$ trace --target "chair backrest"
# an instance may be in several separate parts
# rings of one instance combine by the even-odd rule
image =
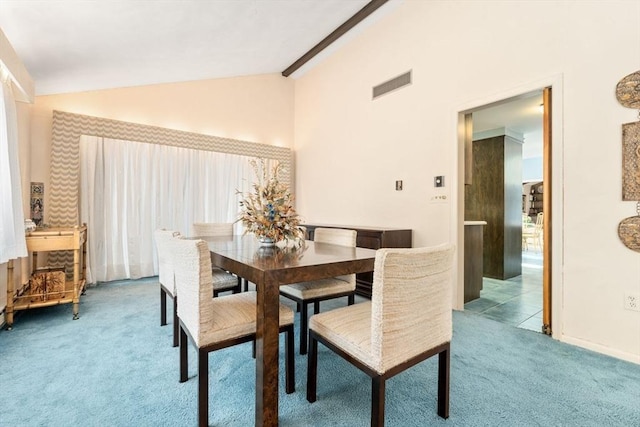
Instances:
[[[455,247],[449,244],[434,247],[401,249],[397,248],[387,248],[379,249],[376,254],[372,292],[371,346],[373,362],[377,369],[382,372],[432,348],[450,341],[452,336],[452,266]]]
[[[193,223],[191,230],[191,236],[200,237],[213,237],[233,235],[233,223]]]
[[[173,263],[169,248],[170,240],[180,235],[178,231],[167,230],[163,229],[158,229],[154,231],[155,244],[158,260],[158,264],[159,282],[170,292],[175,296],[175,283]]]
[[[537,214],[535,227],[537,232],[539,233],[542,232],[544,220],[544,216],[542,212],[541,212]]]
[[[213,291],[212,268],[209,249],[206,241],[177,238],[171,242],[172,255],[174,262],[176,286],[179,297],[177,302],[178,316],[197,345],[200,343],[200,337],[213,325],[213,313],[210,303],[213,297]]]
[[[356,230],[332,228],[316,228],[314,232],[314,242],[324,243],[352,247],[356,247],[357,234]],[[355,273],[350,275],[338,276],[336,277],[340,279],[349,282],[355,287],[356,281]]]

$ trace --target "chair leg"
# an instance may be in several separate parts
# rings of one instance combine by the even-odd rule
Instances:
[[[180,359],[180,378],[179,382],[186,382],[188,378],[188,346],[187,337],[186,333],[182,327],[179,327],[180,333],[179,351]]]
[[[173,300],[173,347],[177,347],[179,343],[179,320],[177,314],[177,295],[174,295]]]
[[[355,294],[352,294],[348,295],[348,305],[353,305],[355,302]]]
[[[290,325],[286,330],[285,338],[286,354],[285,352],[286,385],[286,393],[289,394],[293,393],[295,390],[295,347],[294,326]]]
[[[239,277],[237,277],[237,286],[233,288],[232,294],[241,293],[242,291],[242,279]]]
[[[384,427],[385,399],[385,387],[386,381],[383,377],[377,376],[372,379],[372,391],[371,414],[371,427]]]
[[[198,418],[200,427],[208,427],[208,356],[208,352],[200,349],[198,351]]]
[[[315,402],[317,398],[316,394],[317,384],[317,355],[318,343],[314,336],[309,333],[309,353],[307,357],[307,400],[311,403]]]
[[[304,301],[301,305],[300,320],[301,318],[300,325],[300,354],[303,355],[307,354],[307,344],[308,322],[308,306]]]
[[[163,326],[167,324],[166,313],[166,292],[160,286],[160,325]]]
[[[439,416],[445,419],[449,418],[449,402],[450,380],[450,349],[448,346],[447,349],[439,353],[438,358],[438,404],[437,402],[438,407],[437,412]]]

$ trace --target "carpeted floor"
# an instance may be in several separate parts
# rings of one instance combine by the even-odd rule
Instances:
[[[19,312],[12,331],[0,330],[0,426],[196,426],[196,371],[195,352],[190,349],[190,381],[178,383],[178,349],[171,347],[171,326],[159,327],[159,289],[155,279],[111,283],[90,287],[80,303],[80,319],[72,322],[71,305]],[[387,382],[386,422],[388,426],[640,426],[640,366],[560,343],[541,334],[506,325],[466,312],[454,312],[454,338],[452,343],[450,417],[445,421],[436,415],[437,358],[424,362]],[[282,374],[280,384],[280,426],[365,426],[369,424],[370,398],[370,381],[368,377],[321,346],[319,356],[318,401],[312,405],[305,400],[306,356],[296,355],[296,393],[289,395],[284,394]],[[210,424],[217,426],[249,426],[254,424],[255,366],[249,343],[210,354]]]

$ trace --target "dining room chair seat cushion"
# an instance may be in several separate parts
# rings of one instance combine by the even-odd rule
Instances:
[[[368,301],[313,315],[310,319],[309,327],[336,344],[344,351],[362,363],[372,368],[373,362],[371,355],[371,302]]]
[[[338,277],[322,279],[308,282],[303,282],[281,286],[280,289],[280,293],[289,295],[296,298],[306,300],[333,295],[343,294],[351,291],[355,291],[355,283],[350,281],[343,280]]]
[[[238,286],[238,278],[235,276],[221,269],[213,268],[212,271],[213,289],[214,291],[223,290],[228,290],[234,288]]]
[[[224,341],[254,334],[256,333],[256,291],[220,296],[207,302],[207,313],[213,314],[208,321],[202,318],[199,335],[193,337],[197,346],[205,346],[211,343]],[[294,311],[281,303],[279,309],[279,325],[283,326],[294,323]]]

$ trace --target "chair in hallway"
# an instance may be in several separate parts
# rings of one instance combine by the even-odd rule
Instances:
[[[177,296],[175,288],[174,271],[172,260],[170,253],[170,240],[180,235],[180,232],[162,229],[157,229],[154,233],[155,244],[158,258],[158,266],[160,289],[160,315],[161,313],[160,325],[163,326],[167,324],[166,306],[167,294],[173,299],[173,347],[178,347],[178,337]]]
[[[543,232],[543,221],[544,217],[542,212],[537,214],[536,221],[535,225],[531,226],[523,226],[522,239],[522,244],[525,250],[528,250],[529,246],[529,240],[532,240],[534,249],[541,251],[543,246],[542,238]]]
[[[300,354],[307,354],[308,312],[308,304],[314,303],[314,313],[320,312],[320,301],[346,296],[348,297],[348,305],[354,304],[356,284],[355,274],[331,278],[280,286],[280,295],[295,301],[298,305],[300,313]],[[321,228],[317,228],[314,233],[314,242],[321,244],[331,244],[352,247],[356,247],[356,238],[357,232],[353,230]]]
[[[307,401],[316,402],[318,347],[319,341],[372,378],[371,426],[384,426],[386,380],[434,355],[438,354],[438,389],[437,412],[439,416],[446,419],[449,415],[450,344],[452,336],[452,304],[451,297],[452,267],[454,248],[451,244],[430,248],[398,249],[383,248],[377,251],[375,261],[372,300],[314,315],[310,318],[307,382]]]
[[[198,353],[198,418],[200,426],[208,426],[209,382],[209,369],[208,356],[210,352],[247,342],[255,341],[256,331],[256,292],[250,292],[212,297],[213,285],[211,259],[207,244],[204,240],[176,239],[172,242],[172,256],[174,260],[177,292],[180,296],[177,307],[180,329],[180,382],[188,381],[188,339],[194,344]],[[286,393],[291,393],[295,390],[294,345],[294,312],[289,308],[281,304],[279,310],[279,320],[280,332],[285,332],[285,375]]]
[[[214,296],[218,296],[219,293],[229,291],[236,293],[240,292],[242,288],[243,279],[217,267],[212,267]],[[233,223],[192,223],[191,236],[198,237],[208,237],[233,236]]]

